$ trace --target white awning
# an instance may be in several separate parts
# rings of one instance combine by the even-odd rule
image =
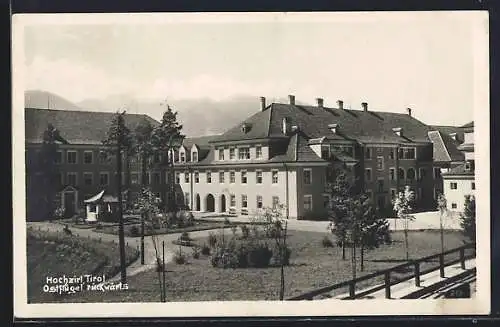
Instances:
[[[84,203],[92,203],[97,201],[101,199],[105,192],[105,190],[102,191],[96,195],[90,198],[91,199],[84,200]]]

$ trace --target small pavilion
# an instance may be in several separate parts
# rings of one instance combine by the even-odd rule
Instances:
[[[118,201],[117,197],[107,194],[105,190],[103,190],[91,198],[84,200],[86,208],[86,222],[95,222],[99,220],[101,216],[106,214],[113,213],[117,210]]]

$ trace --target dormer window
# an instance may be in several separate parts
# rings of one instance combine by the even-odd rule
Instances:
[[[286,135],[289,133],[290,126],[288,117],[284,117],[286,118],[283,118],[282,123],[282,132],[285,136]]]
[[[192,162],[197,162],[198,160],[198,152],[196,151],[192,151],[191,156]]]
[[[180,151],[179,154],[179,161],[182,162],[186,162],[186,156],[185,151]]]
[[[471,161],[467,161],[465,164],[465,171],[470,172],[474,170],[474,166],[472,162]]]
[[[392,129],[394,133],[398,136],[403,136],[403,131],[401,127],[397,127]]]
[[[219,159],[217,160],[223,161],[224,159],[224,149],[222,148],[220,149],[218,149],[218,155]]]
[[[243,123],[241,127],[241,131],[246,134],[247,133],[250,131],[250,125],[247,123]]]
[[[328,127],[331,131],[332,133],[337,134],[338,130],[338,124],[334,123],[336,124],[329,124]]]

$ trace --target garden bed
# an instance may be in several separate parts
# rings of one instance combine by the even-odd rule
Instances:
[[[197,259],[193,258],[192,250],[186,248],[183,252],[188,260],[187,264],[178,265],[172,262],[167,265],[166,281],[167,301],[269,300],[278,300],[280,280],[280,271],[279,267],[225,269],[212,266],[209,255],[202,255]],[[289,265],[285,269],[285,298],[296,296],[311,290],[345,281],[351,279],[350,249],[346,249],[346,261],[341,258],[342,249],[338,247],[323,247],[322,240],[326,234],[333,238],[331,234],[290,230],[287,242],[292,251]],[[75,297],[74,301],[81,302],[142,302],[161,301],[156,271],[150,271],[129,277],[129,291],[103,294],[91,294]],[[365,270],[356,272],[358,277],[395,266],[405,262],[404,236],[402,232],[392,232],[393,243],[365,253]],[[419,258],[438,253],[440,248],[440,235],[438,231],[415,232],[409,231],[410,258]],[[445,249],[451,249],[463,245],[464,237],[458,232],[445,232]],[[381,281],[375,279],[357,286],[361,288],[369,286]],[[208,238],[204,237],[196,240],[200,245],[209,244]],[[430,262],[421,269],[438,264],[435,262]],[[402,272],[393,278],[402,278],[407,272]],[[225,238],[229,239],[232,235],[226,233]],[[340,293],[347,291],[340,289]]]

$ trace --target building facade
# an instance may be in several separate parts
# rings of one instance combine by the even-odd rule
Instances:
[[[464,208],[465,197],[468,195],[475,195],[476,186],[475,179],[475,168],[474,145],[474,123],[470,122],[462,127],[464,135],[464,142],[457,147],[459,151],[463,152],[464,158],[463,162],[443,173],[443,179],[444,195],[447,200],[448,209],[452,211],[462,212]]]

